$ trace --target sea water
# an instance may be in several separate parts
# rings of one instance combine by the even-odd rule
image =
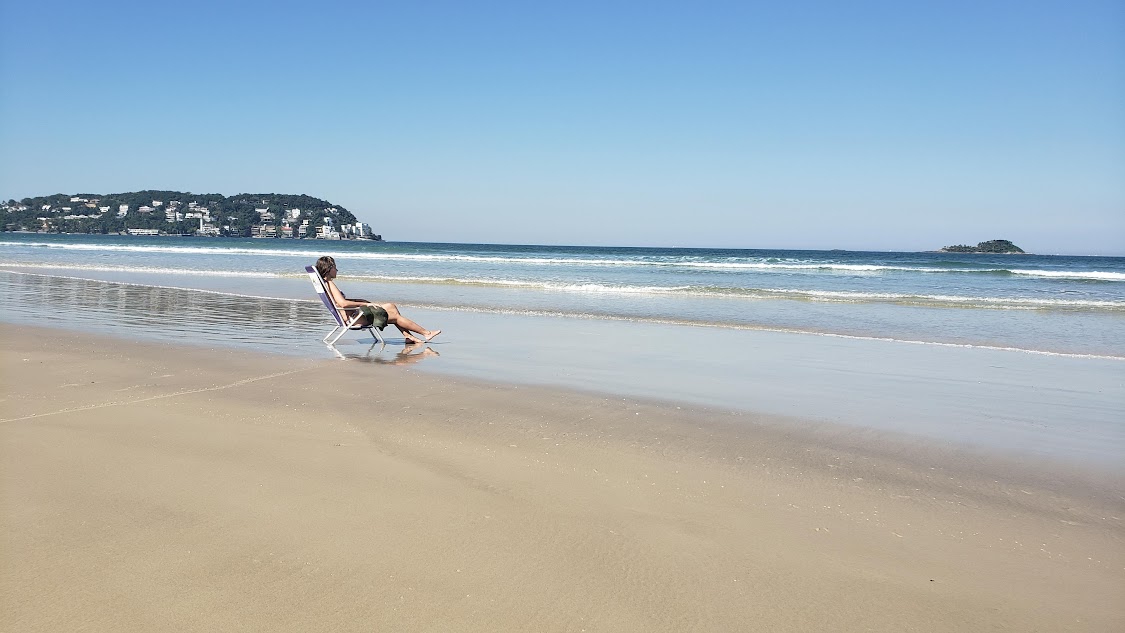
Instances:
[[[456,310],[551,315],[701,325],[722,328],[756,328],[933,343],[1000,347],[1048,353],[1125,357],[1125,258],[935,253],[483,245],[256,239],[189,238],[0,234],[0,266],[16,271],[66,274],[85,278],[283,298],[307,298],[304,268],[326,253],[337,259],[342,289],[357,297]]]
[[[340,267],[339,286],[352,297],[399,303],[405,313],[443,332],[432,355],[411,367],[493,380],[565,386],[596,392],[775,414],[921,436],[971,446],[1103,464],[1120,464],[1125,444],[1125,258],[931,253],[529,246],[250,239],[0,234],[0,320],[108,332],[120,335],[389,363],[418,361],[388,329],[389,349],[376,348],[351,333],[330,350],[319,341],[330,325],[303,268],[330,254]]]

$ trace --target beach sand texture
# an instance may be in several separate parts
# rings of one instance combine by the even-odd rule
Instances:
[[[0,486],[0,631],[753,631],[1125,631],[1125,511],[1119,479],[1046,474],[951,454],[938,466],[921,451],[897,450],[894,446],[802,431],[765,416],[693,409],[551,389],[472,383],[385,365],[254,355],[227,349],[185,348],[0,324]]]

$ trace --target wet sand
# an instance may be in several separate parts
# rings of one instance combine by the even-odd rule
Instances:
[[[247,354],[241,350],[182,347],[0,324],[0,535],[0,630],[249,630],[838,631],[1121,630],[1125,627],[1125,503],[1119,474],[1022,462],[867,431],[748,413],[696,408],[538,387],[481,383],[417,371],[414,366]]]
[[[1119,359],[1056,356],[997,349],[936,345],[794,333],[557,316],[428,309],[403,304],[404,312],[424,325],[445,330],[433,347],[444,353],[414,365],[420,372],[598,392],[706,407],[767,413],[890,433],[900,433],[1016,457],[1121,467],[1125,442],[1125,362]],[[330,359],[335,353],[375,362],[397,362],[402,340],[392,327],[386,334],[400,345],[370,350],[370,335],[349,332],[331,351],[320,341],[332,323],[318,300],[308,298],[308,279],[296,279],[306,300],[292,301],[163,287],[0,272],[0,293],[9,298],[0,307],[0,322],[30,325],[42,324],[45,305],[65,305],[81,315],[82,332],[162,342],[176,339],[197,346],[266,350],[309,358]]]

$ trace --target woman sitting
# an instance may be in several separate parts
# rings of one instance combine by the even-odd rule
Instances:
[[[365,314],[357,321],[357,325],[371,326],[376,318],[382,316],[379,312],[385,310],[387,323],[395,325],[402,334],[408,344],[428,342],[441,333],[441,330],[427,330],[400,313],[396,305],[392,303],[378,304],[362,299],[348,299],[333,281],[337,275],[337,269],[333,256],[323,256],[316,261],[315,268],[324,282],[329,295],[336,307],[344,312],[349,320],[355,317],[360,310]]]

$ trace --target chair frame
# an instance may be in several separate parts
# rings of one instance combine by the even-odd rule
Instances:
[[[345,312],[337,307],[328,293],[326,285],[314,267],[306,265],[305,270],[308,274],[315,290],[322,302],[335,319],[336,326],[321,340],[331,346],[345,333],[350,330],[368,330],[377,343],[385,345],[385,341],[380,334],[377,327],[370,325],[360,325],[356,323],[363,317],[362,311],[357,311],[357,315],[348,320]]]

